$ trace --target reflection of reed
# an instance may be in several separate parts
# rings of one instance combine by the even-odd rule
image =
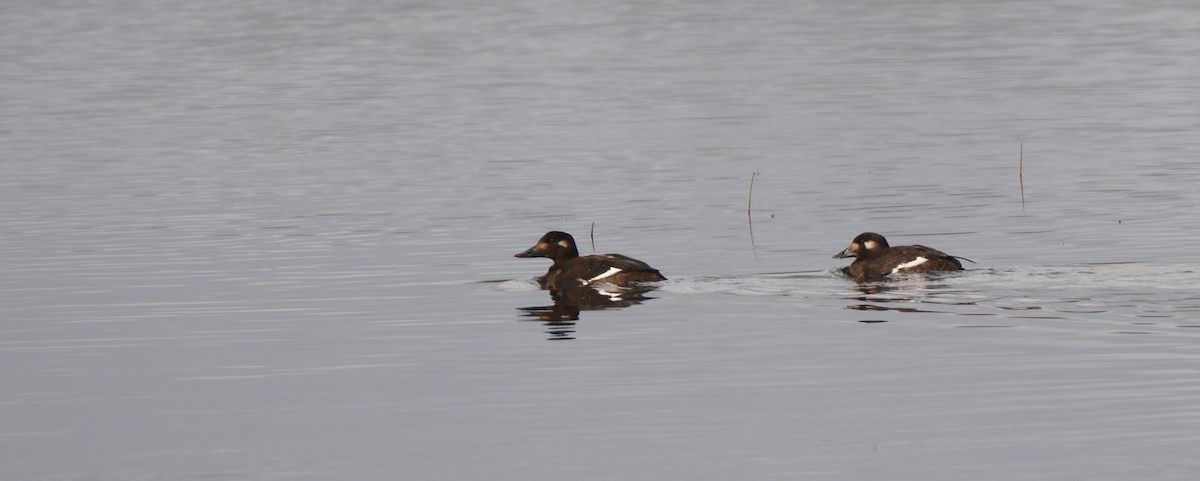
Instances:
[[[653,298],[645,295],[657,287],[651,285],[626,287],[619,288],[608,286],[591,287],[583,286],[567,290],[549,290],[553,305],[518,308],[523,312],[524,317],[539,320],[547,326],[546,334],[550,334],[550,340],[573,340],[575,321],[579,320],[581,311],[627,308]]]

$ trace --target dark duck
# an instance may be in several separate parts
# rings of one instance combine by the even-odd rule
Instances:
[[[960,259],[972,262],[968,259],[947,254],[939,250],[921,245],[915,245],[891,247],[882,235],[870,231],[856,236],[848,247],[832,257],[837,258],[855,257],[855,260],[844,270],[849,276],[860,282],[882,279],[891,274],[909,274],[942,271],[958,271],[963,269]]]
[[[583,286],[604,285],[629,286],[647,282],[667,280],[658,270],[639,260],[619,254],[605,254],[580,256],[574,238],[569,234],[557,231],[552,231],[547,233],[532,247],[514,256],[520,258],[541,257],[550,258],[554,262],[546,274],[538,279],[544,287],[557,290],[566,290]]]

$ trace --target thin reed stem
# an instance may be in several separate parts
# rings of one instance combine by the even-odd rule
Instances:
[[[1023,211],[1025,210],[1025,204],[1023,184],[1023,143],[1024,142],[1020,143],[1019,164],[1018,174],[1019,174],[1020,197]]]

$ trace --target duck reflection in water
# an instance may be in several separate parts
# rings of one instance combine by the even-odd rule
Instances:
[[[551,335],[550,340],[574,339],[575,323],[579,318],[582,311],[626,308],[654,298],[646,295],[657,288],[652,285],[640,285],[629,287],[617,287],[613,286],[595,287],[584,286],[562,290],[549,289],[552,305],[544,306],[535,306],[519,308],[527,320],[537,320],[543,322],[548,328],[547,333]]]
[[[850,309],[865,311],[891,311],[917,313],[928,313],[943,312],[951,306],[974,305],[974,301],[960,299],[955,294],[959,291],[947,283],[940,280],[946,277],[952,277],[961,274],[948,272],[941,272],[918,275],[891,277],[877,281],[866,282],[858,281],[854,287],[855,292],[844,297],[856,303],[846,306]]]
[[[534,246],[514,256],[520,258],[542,257],[551,259],[553,263],[545,275],[538,278],[539,284],[551,292],[552,306],[522,308],[528,317],[534,317],[551,327],[552,339],[570,339],[574,332],[573,327],[581,311],[629,307],[648,299],[644,294],[655,289],[654,285],[648,283],[667,280],[659,271],[642,261],[619,254],[605,254],[580,256],[574,238],[565,232],[551,231],[542,236]]]

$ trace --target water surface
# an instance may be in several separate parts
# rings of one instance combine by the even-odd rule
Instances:
[[[0,202],[0,479],[910,479],[1196,479],[1200,438],[1200,253],[1192,246],[1200,228],[1200,86],[1200,9],[1188,2],[763,2],[603,2],[581,5],[532,0],[517,2],[16,2],[0,16]],[[533,282],[549,261],[512,258],[549,229],[574,233],[584,252],[621,252],[647,261],[671,279],[636,297],[560,304]],[[975,260],[968,271],[859,286],[837,274],[833,254],[865,230],[884,233],[893,244],[922,243]]]

